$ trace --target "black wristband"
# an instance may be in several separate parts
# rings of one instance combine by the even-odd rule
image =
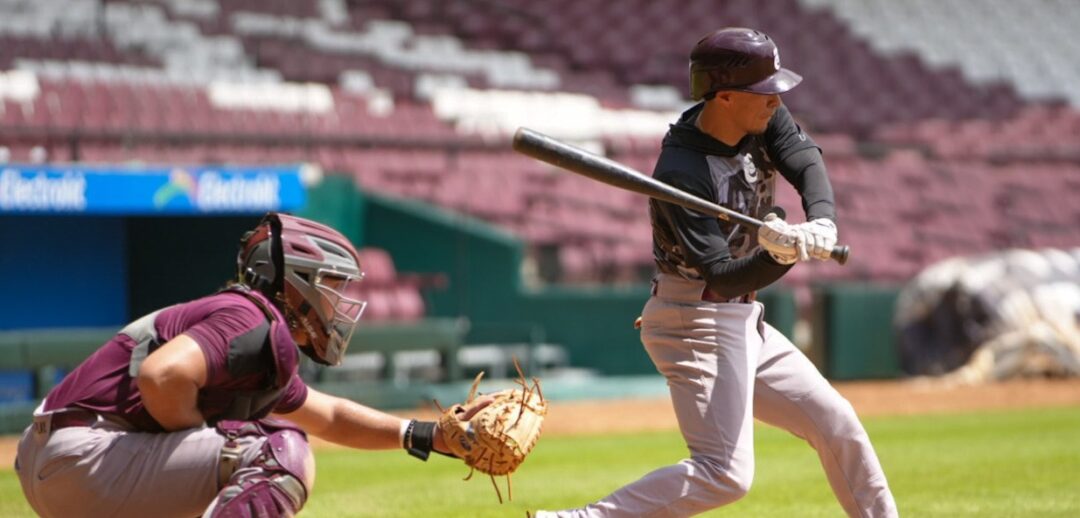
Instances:
[[[408,425],[404,436],[403,445],[407,452],[411,455],[419,459],[426,461],[433,449],[436,423],[432,421],[423,421],[411,420]]]

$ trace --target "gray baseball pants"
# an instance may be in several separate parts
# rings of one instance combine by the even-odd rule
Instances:
[[[690,458],[655,471],[584,508],[549,513],[540,511],[537,518],[548,516],[584,518],[647,517],[687,517],[734,502],[748,493],[754,474],[753,418],[781,428],[807,441],[816,450],[834,494],[848,516],[865,518],[894,517],[899,515],[883,471],[867,435],[852,407],[824,378],[813,365],[786,337],[764,322],[761,303],[715,303],[702,301],[705,283],[662,274],[657,277],[655,293],[646,304],[642,316],[642,342],[658,370],[666,377],[679,426],[690,452]]]
[[[101,419],[92,425],[51,430],[46,416],[35,416],[35,423],[25,431],[18,445],[17,471],[25,496],[35,512],[42,517],[109,517],[156,518],[200,516],[219,493],[219,458],[226,439],[213,428],[202,428],[170,433],[150,433],[132,432],[113,422]],[[245,465],[257,454],[265,438],[240,438],[244,447],[240,464]]]

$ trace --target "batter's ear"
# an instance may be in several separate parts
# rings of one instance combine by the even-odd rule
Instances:
[[[714,93],[711,101],[718,104],[729,105],[732,101],[734,94],[734,92],[730,90],[722,90]]]

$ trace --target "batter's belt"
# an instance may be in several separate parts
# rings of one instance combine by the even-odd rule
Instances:
[[[660,273],[652,279],[652,295],[665,300],[690,303],[699,302],[726,303],[752,303],[756,298],[756,292],[752,292],[742,296],[730,299],[725,299],[709,289],[704,280],[690,280],[674,274]]]

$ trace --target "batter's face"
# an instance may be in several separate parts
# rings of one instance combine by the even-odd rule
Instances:
[[[717,95],[725,97],[727,105],[727,116],[736,129],[752,135],[762,134],[765,130],[776,109],[781,105],[780,96],[776,94],[760,94],[738,91],[727,91]]]
[[[780,107],[780,94],[753,94],[749,92],[741,92],[730,90],[717,93],[711,104],[718,105],[717,119],[723,121],[724,133],[736,141],[746,135],[759,135],[765,132],[773,113]]]

